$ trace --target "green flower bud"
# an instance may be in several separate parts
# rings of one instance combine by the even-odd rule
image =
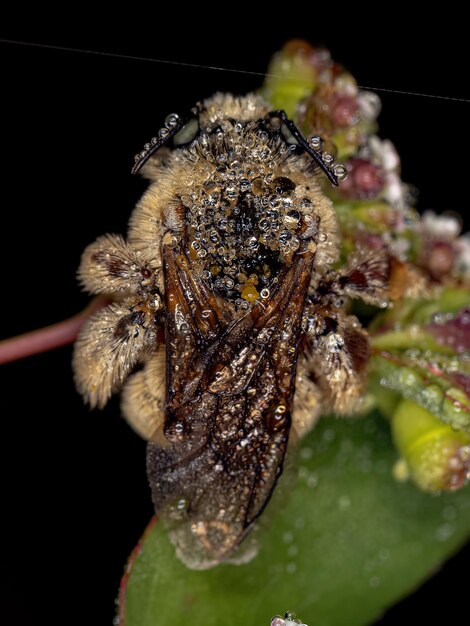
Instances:
[[[298,41],[289,43],[278,53],[274,55],[268,67],[266,80],[261,90],[262,95],[271,105],[273,109],[280,109],[285,111],[289,117],[293,117],[296,112],[299,102],[311,93],[316,85],[316,68],[312,62],[311,55],[313,49],[303,42]]]
[[[397,463],[394,469],[395,478],[402,480],[409,476],[423,491],[434,493],[442,491],[453,491],[462,487],[470,477],[470,435],[464,432],[455,430],[449,425],[444,423],[422,407],[410,400],[402,400],[392,416],[392,433],[395,444],[402,458]]]

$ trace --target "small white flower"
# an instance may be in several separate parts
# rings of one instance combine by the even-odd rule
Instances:
[[[458,274],[461,274],[466,277],[470,277],[470,233],[466,233],[457,240],[456,245],[456,250],[457,254],[456,265],[456,270]]]
[[[389,248],[394,256],[402,260],[406,260],[411,245],[409,240],[404,238],[399,238],[392,240],[389,244]]]
[[[443,239],[453,239],[457,238],[460,232],[461,228],[459,221],[453,215],[438,215],[432,211],[425,211],[421,219],[420,228],[423,233]]]
[[[359,109],[363,118],[371,121],[375,120],[380,112],[381,108],[381,102],[379,97],[375,93],[368,91],[360,91],[357,98]]]
[[[390,171],[385,174],[385,181],[383,194],[385,199],[393,206],[399,209],[404,209],[406,205],[405,199],[406,191],[406,187],[401,180],[400,176],[396,172]]]
[[[384,170],[388,172],[396,171],[400,165],[400,159],[397,151],[393,143],[389,140],[382,140],[382,161]]]
[[[358,89],[356,81],[351,76],[346,74],[342,74],[335,79],[334,85],[336,90],[342,94],[349,95],[355,97],[358,93]]]
[[[379,163],[382,169],[386,172],[396,172],[400,165],[400,159],[393,143],[389,140],[381,140],[378,136],[374,135],[368,139],[368,146],[373,160]]]

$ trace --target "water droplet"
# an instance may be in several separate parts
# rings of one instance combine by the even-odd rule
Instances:
[[[314,473],[311,473],[308,477],[306,482],[308,487],[311,488],[315,488],[318,484],[318,475]]]
[[[288,552],[288,556],[293,557],[297,555],[298,553],[298,547],[295,545],[291,545],[288,549],[287,554]]]
[[[315,136],[310,137],[309,142],[310,147],[314,150],[317,151],[321,151],[323,147],[324,143],[321,137],[317,135],[313,135]]]
[[[303,447],[300,452],[300,458],[303,459],[309,459],[313,456],[313,452],[311,448],[307,447]]]
[[[351,506],[351,501],[349,497],[347,496],[341,496],[338,501],[338,506],[341,511],[345,511],[349,509]]]
[[[334,353],[339,353],[344,346],[344,340],[342,336],[338,334],[334,333],[330,333],[325,341],[325,345],[328,351]]]
[[[329,442],[333,441],[335,438],[336,434],[334,430],[332,429],[329,429],[325,430],[322,437],[324,441]]]
[[[290,241],[289,244],[289,248],[294,251],[296,251],[300,246],[300,241],[297,237],[293,237]]]
[[[336,164],[333,168],[333,172],[339,181],[343,181],[347,178],[348,172],[345,166],[341,164]]]
[[[164,123],[166,127],[170,129],[174,127],[178,122],[179,121],[179,117],[176,113],[172,113],[167,116]]]
[[[377,576],[372,576],[369,580],[369,586],[373,588],[375,588],[379,587],[381,582],[379,577]]]
[[[382,548],[379,552],[379,559],[383,561],[388,560],[390,553],[388,549]]]
[[[294,574],[297,570],[297,565],[293,562],[291,562],[286,565],[286,572],[290,574]]]
[[[445,506],[442,512],[442,517],[447,521],[453,521],[455,520],[457,515],[457,511],[456,507],[451,505],[446,505],[448,506]]]
[[[288,531],[286,531],[283,535],[283,539],[284,543],[292,543],[294,539],[294,536],[292,532]]]
[[[320,233],[318,237],[318,241],[322,242],[326,242],[328,238],[327,234],[325,233]]]
[[[375,568],[376,564],[374,560],[368,560],[364,563],[363,568],[364,572],[368,573],[372,572]]]
[[[435,532],[435,536],[438,541],[443,542],[447,541],[454,533],[455,529],[453,525],[449,523],[445,523],[438,527]]]

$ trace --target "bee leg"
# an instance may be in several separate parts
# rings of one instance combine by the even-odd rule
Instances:
[[[318,300],[318,293],[325,300],[336,306],[346,297],[362,300],[371,305],[385,307],[389,296],[391,268],[390,257],[386,251],[368,250],[353,252],[349,257],[347,266],[339,270],[327,273],[313,289],[310,300]]]
[[[301,343],[302,347],[298,362],[293,422],[300,436],[310,430],[319,416],[326,413],[350,414],[358,410],[362,399],[369,352],[368,335],[354,316],[345,314],[343,309],[345,298],[358,298],[371,305],[382,306],[387,302],[390,282],[390,259],[386,251],[357,251],[350,255],[347,266],[338,271],[329,272],[321,278],[309,293],[307,306],[304,312],[304,333]]]
[[[91,407],[103,407],[113,392],[117,390],[143,354],[153,351],[156,344],[157,329],[154,313],[132,304],[114,303],[100,310],[87,321],[80,333],[74,348],[73,365],[77,389]]]
[[[120,294],[125,295],[134,294],[143,289],[148,288],[149,284],[155,281],[155,269],[143,260],[140,253],[126,243],[123,237],[119,235],[112,235],[108,234],[98,238],[95,242],[88,246],[83,253],[78,273],[79,281],[85,290],[94,294]]]
[[[123,388],[121,406],[124,417],[135,431],[145,439],[150,440],[163,424],[164,416],[165,382],[165,346],[161,343],[156,352],[144,365],[142,370],[132,375],[126,382]]]
[[[312,386],[311,392],[318,401],[317,415],[329,413],[342,414],[352,414],[360,408],[370,350],[367,332],[361,326],[359,322],[354,316],[344,314],[343,310],[330,308],[316,311],[312,305],[304,337],[303,348],[299,361],[299,372],[303,380],[299,389],[301,399],[307,385]]]
[[[351,298],[360,298],[365,302],[372,305],[382,307],[386,306],[389,292],[391,269],[390,255],[385,251],[369,250],[371,251],[359,251],[355,252],[350,255],[347,267],[339,273],[337,281],[343,292],[347,296]]]
[[[322,403],[322,393],[318,386],[314,381],[311,375],[311,367],[309,367],[309,360],[304,353],[300,355],[297,368],[294,399],[292,417],[292,425],[295,430],[296,435],[301,438],[311,430],[321,415]]]

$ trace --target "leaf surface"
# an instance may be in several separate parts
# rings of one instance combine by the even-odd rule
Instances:
[[[359,626],[373,622],[388,607],[413,590],[470,537],[470,492],[468,486],[459,492],[433,496],[420,492],[413,485],[396,483],[391,472],[396,455],[390,440],[388,424],[375,414],[366,418],[353,420],[323,419],[318,427],[305,438],[299,453],[299,478],[291,494],[276,494],[262,517],[261,524],[268,527],[257,532],[260,548],[258,556],[246,565],[222,565],[207,571],[190,571],[176,559],[162,524],[158,523],[150,528],[130,562],[121,589],[121,626],[166,626],[189,623],[193,626],[268,626],[273,615],[292,610],[309,626]],[[284,490],[281,481],[278,491],[291,491],[285,478]]]

